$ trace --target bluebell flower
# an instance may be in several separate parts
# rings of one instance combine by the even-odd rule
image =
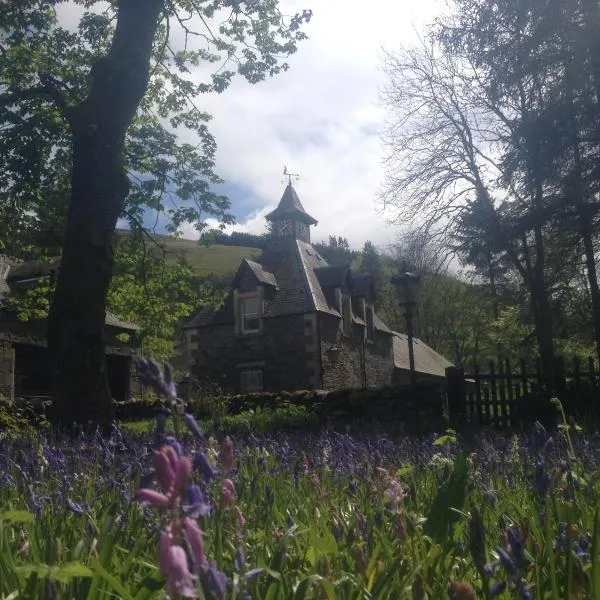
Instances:
[[[183,456],[184,453],[183,448],[179,442],[174,438],[172,437],[169,437],[165,438],[165,443],[173,448],[176,452],[178,456]]]
[[[193,455],[193,464],[194,468],[199,470],[207,483],[211,481],[210,480],[219,475],[219,470],[215,469],[210,463],[206,455],[201,451],[198,452]]]
[[[507,532],[510,544],[512,557],[518,569],[525,569],[527,566],[527,561],[525,557],[524,550],[524,546],[523,541],[521,537],[514,528],[509,528]]]
[[[204,579],[208,596],[213,598],[216,600],[224,600],[227,590],[228,580],[224,573],[218,570],[216,563],[211,562],[208,568],[204,574]]]
[[[245,567],[245,556],[244,551],[242,546],[239,546],[236,552],[234,560],[234,570],[238,573],[242,573]]]
[[[500,581],[496,581],[490,588],[489,591],[491,596],[494,597],[498,596],[503,593],[506,588],[506,581],[502,580],[498,580]]]
[[[198,424],[196,420],[192,415],[188,413],[184,413],[183,417],[186,424],[190,430],[198,439],[202,440],[204,439],[204,435]]]
[[[547,492],[550,484],[551,479],[549,474],[544,470],[544,465],[542,461],[538,460],[535,466],[535,475],[534,486],[536,491],[541,498],[545,498]]]
[[[186,515],[194,519],[198,519],[200,517],[206,517],[210,515],[212,511],[212,506],[209,500],[205,496],[199,486],[192,484],[188,486],[187,491],[188,504],[183,507]]]
[[[67,507],[74,513],[79,516],[81,516],[85,514],[85,512],[83,508],[78,504],[73,502],[71,499],[67,498]]]
[[[508,573],[511,576],[516,574],[516,567],[508,553],[502,548],[498,547],[496,550],[499,556],[500,563]]]

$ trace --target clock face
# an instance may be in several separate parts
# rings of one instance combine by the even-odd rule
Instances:
[[[292,235],[294,232],[294,226],[292,221],[290,220],[282,220],[279,225],[279,234],[283,236],[288,235]]]
[[[303,223],[298,223],[298,237],[303,240],[307,242],[309,242],[309,227],[307,224]]]

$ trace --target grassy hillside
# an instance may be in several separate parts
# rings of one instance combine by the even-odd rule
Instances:
[[[163,235],[155,234],[154,239],[165,248],[168,259],[176,261],[178,257],[184,258],[197,275],[205,275],[209,274],[222,275],[233,274],[238,268],[242,258],[255,258],[261,253],[260,249],[252,247],[213,245],[207,247],[194,240],[178,239]]]
[[[199,276],[211,273],[217,275],[233,273],[238,269],[240,263],[243,258],[254,258],[260,254],[260,249],[255,248],[217,245],[204,246],[193,240],[169,238],[165,236],[157,236],[159,243],[165,245],[168,257],[176,260],[178,256],[183,257]]]

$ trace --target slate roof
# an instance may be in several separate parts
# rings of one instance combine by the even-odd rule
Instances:
[[[239,269],[231,285],[235,287],[238,280],[243,273],[245,267],[247,267],[252,273],[260,284],[268,285],[274,288],[277,288],[277,282],[273,273],[269,272],[263,268],[263,265],[248,259],[243,259]]]
[[[329,265],[316,268],[316,273],[318,280],[322,287],[328,288],[329,287],[346,287],[350,277],[350,270],[349,265],[345,264],[339,265]]]
[[[413,338],[413,345],[415,361],[415,370],[420,373],[423,373],[439,377],[445,377],[445,368],[453,365],[447,359],[438,353],[418,338]],[[408,352],[408,340],[406,335],[401,333],[393,332],[393,346],[394,364],[395,368],[403,370],[409,370],[410,366]]]
[[[375,299],[375,293],[373,280],[371,276],[364,274],[358,275],[352,275],[352,284],[353,292],[356,296],[363,297],[371,299]]]
[[[189,321],[184,325],[184,329],[192,329],[197,327],[201,327],[210,324],[215,313],[215,309],[211,306],[205,306]]]
[[[105,325],[116,328],[130,330],[134,331],[140,328],[136,325],[122,320],[117,316],[113,313],[106,311],[105,316]]]
[[[382,332],[390,334],[395,334],[375,312],[374,314],[374,328],[379,331]]]
[[[25,262],[11,266],[7,278],[8,283],[13,282],[40,277],[49,274],[60,266],[61,257],[56,257],[49,262],[38,260]]]
[[[10,292],[10,283],[41,277],[49,274],[57,269],[60,265],[61,257],[56,257],[49,262],[39,260],[35,261],[29,261],[18,263],[12,263],[5,278],[1,276],[2,274],[1,263],[0,261],[0,298]],[[111,312],[106,311],[105,324],[110,327],[133,331],[140,329],[137,325],[124,321]]]
[[[332,303],[334,294],[325,291],[335,287],[349,287],[354,295],[372,297],[372,282],[369,276],[361,275],[356,277],[356,286],[349,265],[330,266],[327,262],[311,244],[291,236],[273,237],[270,243],[254,261],[244,258],[232,282],[232,289],[246,289],[249,270],[259,283],[275,290],[264,295],[263,314],[264,318],[319,312],[342,318],[338,308]],[[187,329],[234,323],[233,292],[227,295],[222,306],[214,312],[204,309],[185,325]],[[271,221],[289,216],[312,224],[317,222],[306,213],[291,183],[289,183],[277,208],[266,217]],[[379,331],[389,334],[393,333],[376,314],[373,326]],[[361,317],[353,313],[353,321],[358,324],[366,325]]]
[[[275,221],[288,218],[294,218],[302,221],[310,225],[316,225],[317,221],[306,212],[290,180],[276,209],[266,215],[266,219],[270,221]]]
[[[243,260],[234,281],[245,271],[244,267],[249,268],[260,282],[276,288],[275,292],[265,296],[263,314],[265,318],[316,312],[322,312],[338,318],[343,317],[336,307],[329,304],[324,291],[328,286],[343,285],[351,275],[348,265],[330,266],[311,244],[291,237],[283,237],[274,239],[255,261]],[[215,311],[205,308],[198,313],[184,327],[188,329],[233,323],[234,316],[233,294],[229,293],[223,305]],[[391,335],[392,331],[376,313],[374,319],[375,330]],[[364,326],[364,321],[357,315],[353,313],[353,321]],[[362,288],[363,293],[367,286],[363,275]]]

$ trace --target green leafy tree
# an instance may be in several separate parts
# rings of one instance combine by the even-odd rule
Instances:
[[[159,248],[151,243],[144,243],[132,237],[118,244],[116,255],[116,264],[107,299],[108,308],[122,319],[136,324],[139,328],[139,339],[145,352],[161,360],[171,359],[175,350],[175,340],[178,327],[198,310],[201,305],[218,304],[224,295],[207,281],[199,279],[187,265],[179,262],[171,263],[165,261]]]
[[[227,199],[212,192],[211,185],[220,181],[213,170],[216,145],[206,126],[210,116],[201,110],[199,96],[207,92],[223,93],[237,72],[252,84],[288,68],[285,58],[296,50],[297,42],[305,37],[299,28],[311,17],[310,10],[286,19],[275,0],[239,1],[153,0],[117,0],[109,3],[79,0],[69,4],[69,10],[78,10],[78,27],[69,30],[58,22],[55,0],[9,0],[0,5],[0,184],[9,221],[22,229],[37,228],[42,210],[55,200],[64,252],[48,321],[48,342],[54,362],[57,419],[65,423],[95,421],[107,423],[112,415],[104,355],[104,313],[114,262],[113,234],[117,220],[124,216],[139,223],[146,208],[167,213],[172,230],[187,221],[201,224],[208,214],[230,223]],[[207,81],[198,80],[197,66],[213,66]],[[0,228],[4,242],[12,234],[2,224]]]

